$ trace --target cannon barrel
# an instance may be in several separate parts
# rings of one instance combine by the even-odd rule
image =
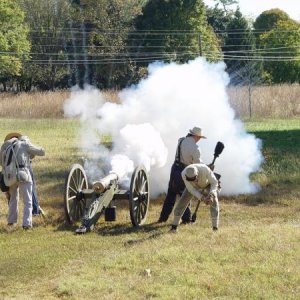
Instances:
[[[111,185],[112,181],[117,181],[118,179],[118,175],[115,173],[110,173],[110,174],[106,176],[98,181],[93,182],[92,185],[93,190],[98,193],[102,193]]]

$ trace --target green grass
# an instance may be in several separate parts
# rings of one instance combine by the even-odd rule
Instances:
[[[300,146],[300,120],[263,120],[245,121],[247,130],[262,139],[265,161],[260,172],[253,175],[253,179],[261,183],[262,189],[258,194],[226,198],[221,197],[221,224],[219,232],[213,233],[210,228],[210,219],[207,207],[201,206],[197,224],[191,225],[182,225],[177,235],[168,233],[169,226],[156,224],[163,197],[152,199],[147,224],[139,230],[133,229],[130,223],[129,211],[124,202],[118,205],[117,222],[107,223],[101,218],[94,232],[80,236],[74,235],[74,227],[65,225],[63,211],[63,195],[64,177],[72,163],[79,162],[81,155],[76,147],[76,134],[79,128],[78,121],[62,120],[14,120],[0,119],[1,139],[10,131],[16,130],[28,134],[33,142],[45,147],[47,156],[35,159],[34,164],[41,203],[48,213],[46,220],[34,219],[34,230],[25,233],[19,228],[6,228],[7,205],[2,195],[0,205],[0,299],[271,299],[300,299],[300,192],[299,188]]]

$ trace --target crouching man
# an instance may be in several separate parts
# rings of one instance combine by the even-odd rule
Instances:
[[[204,198],[204,202],[208,205],[210,205],[210,209],[212,226],[213,230],[218,230],[219,222],[219,214],[218,191],[218,181],[214,174],[208,166],[199,162],[198,164],[192,164],[188,166],[183,170],[181,174],[185,185],[185,189],[174,210],[174,218],[171,229],[172,231],[176,231],[179,224],[182,216],[186,208],[194,196],[200,201],[203,195],[203,193],[206,189],[210,189],[208,195]]]

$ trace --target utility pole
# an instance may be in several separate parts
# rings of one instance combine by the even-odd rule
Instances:
[[[199,55],[202,56],[202,44],[201,35],[199,32],[198,37],[198,41]]]

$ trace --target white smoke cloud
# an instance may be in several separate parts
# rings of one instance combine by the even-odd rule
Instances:
[[[138,84],[122,90],[119,95],[121,100],[120,104],[105,102],[99,90],[89,86],[84,91],[74,90],[70,98],[65,103],[65,115],[69,117],[80,116],[82,124],[82,131],[81,148],[87,153],[99,153],[93,157],[93,161],[101,161],[102,165],[101,169],[105,174],[111,169],[126,181],[134,166],[143,163],[150,173],[151,191],[152,196],[167,190],[170,169],[174,159],[178,138],[185,136],[192,127],[201,126],[207,139],[199,142],[202,154],[202,160],[206,163],[210,163],[213,158],[214,148],[218,140],[225,144],[225,150],[216,161],[215,172],[222,174],[222,194],[232,195],[257,191],[257,186],[249,181],[249,175],[253,172],[257,171],[262,161],[262,156],[260,152],[260,142],[253,135],[247,134],[241,121],[235,119],[234,112],[229,104],[226,89],[229,80],[224,63],[208,63],[202,57],[185,64],[172,64],[154,63],[149,66],[149,76]],[[102,134],[110,134],[114,143],[112,150],[100,149],[99,141]]]

